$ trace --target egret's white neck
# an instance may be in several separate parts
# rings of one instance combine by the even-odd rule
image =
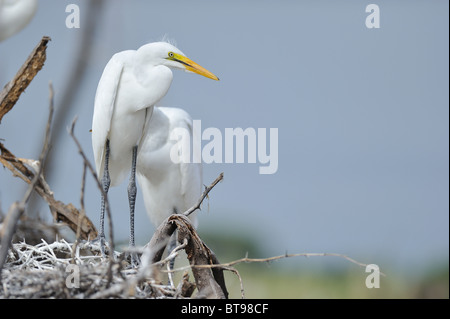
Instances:
[[[169,88],[173,78],[172,70],[168,67],[163,65],[156,65],[149,63],[143,62],[139,59],[139,55],[136,55],[136,59],[133,68],[133,72],[136,78],[141,85],[151,90],[154,89],[154,90],[164,92],[161,97],[164,96]]]

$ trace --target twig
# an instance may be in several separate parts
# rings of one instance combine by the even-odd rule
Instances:
[[[10,208],[3,224],[0,235],[1,235],[0,258],[0,284],[1,282],[2,276],[1,276],[4,263],[5,263],[11,240],[15,231],[16,225],[20,217],[23,213],[25,209],[24,204],[18,202],[14,202],[10,207]]]
[[[161,267],[165,264],[169,264],[170,260],[178,256],[180,250],[184,249],[188,243],[187,238],[179,245],[174,248],[167,257],[162,260],[153,263],[149,262],[152,258],[154,250],[155,249],[151,249],[151,246],[147,246],[141,249],[135,247],[131,249],[127,248],[124,252],[139,252],[143,253],[141,260],[142,262],[140,267],[135,277],[129,281],[124,283],[123,287],[123,291],[127,291],[129,295],[133,295],[136,288],[142,281],[149,277],[155,277],[153,273],[153,269],[157,267]]]
[[[108,281],[110,282],[112,274],[112,268],[114,261],[114,254],[115,246],[114,242],[113,229],[112,216],[108,199],[107,195],[104,191],[102,185],[101,185],[95,170],[85,154],[78,140],[74,134],[75,125],[77,118],[75,117],[70,128],[69,133],[72,138],[77,146],[80,155],[82,156],[84,164],[89,170],[91,174],[96,182],[98,188],[99,188],[105,199],[105,209],[107,213],[108,219],[108,225],[110,230],[109,233],[109,243],[111,247],[111,251],[109,255],[110,263],[108,277]]]
[[[185,238],[183,242],[179,245],[174,248],[167,257],[162,260],[159,261],[152,264],[152,266],[161,266],[165,264],[168,264],[170,261],[171,260],[178,256],[178,252],[186,247],[188,243],[187,239]],[[175,271],[171,270],[166,271],[172,273]]]
[[[107,4],[105,0],[95,0],[93,1],[87,1],[83,6],[85,9],[83,15],[83,26],[78,33],[79,35],[79,42],[73,47],[76,51],[73,55],[73,59],[70,64],[70,68],[66,75],[66,85],[61,91],[60,99],[57,102],[57,110],[55,114],[55,123],[52,134],[52,139],[55,150],[47,159],[46,166],[49,168],[47,172],[47,178],[49,182],[54,181],[57,172],[55,163],[60,155],[56,150],[60,150],[61,145],[65,142],[65,129],[70,120],[68,117],[72,109],[76,107],[75,102],[76,97],[80,94],[80,89],[85,81],[84,81],[95,51],[95,37],[96,31],[101,24],[100,22],[103,9]]]
[[[75,117],[70,128],[69,133],[76,145],[79,153],[83,159],[84,163],[91,173],[91,174],[96,182],[97,186],[105,198],[105,208],[108,217],[109,223],[108,225],[110,229],[110,236],[109,240],[110,242],[111,248],[114,252],[114,239],[112,230],[113,228],[112,221],[112,217],[109,203],[108,199],[98,178],[98,176],[95,170],[85,154],[78,140],[74,134],[74,130],[77,118]]]
[[[244,290],[242,277],[241,277],[239,272],[233,267],[224,267],[223,269],[231,272],[235,274],[238,278],[240,283],[241,297],[243,299],[245,299],[245,290]]]
[[[46,159],[48,152],[49,148],[50,138],[51,125],[53,116],[54,108],[54,92],[53,87],[51,81],[49,84],[49,113],[47,122],[46,126],[44,142],[43,146],[38,162],[40,163],[44,163]],[[41,174],[43,169],[43,165],[38,165],[38,170],[35,175],[22,201],[23,204],[27,203],[38,181],[41,177]]]
[[[51,39],[45,35],[31,53],[25,62],[16,74],[14,78],[8,83],[0,93],[0,124],[4,115],[12,109],[18,100],[21,94],[28,86],[36,75],[42,68],[46,59],[46,52],[47,44]]]
[[[80,212],[71,204],[65,204],[55,199],[52,192],[49,188],[42,185],[41,180],[43,179],[42,175],[34,189],[38,195],[40,195],[48,204],[55,220],[64,222],[76,233],[78,226],[79,217]],[[1,142],[0,144],[0,149],[1,153],[0,158],[0,163],[11,171],[14,176],[18,177],[28,184],[30,184],[35,176],[40,176],[30,171],[21,161],[17,160],[16,156],[9,151]],[[97,231],[94,225],[86,215],[82,221],[81,230],[81,239],[97,238]]]
[[[193,283],[189,281],[189,276],[188,271],[185,271],[180,282],[179,283],[176,290],[175,298],[179,297],[177,296],[188,298],[192,295],[196,287],[197,286]]]
[[[223,272],[221,268],[209,269],[196,268],[195,265],[209,265],[219,263],[214,254],[199,237],[189,218],[183,214],[172,214],[158,227],[146,249],[151,252],[147,257],[150,256],[153,263],[157,263],[160,259],[169,239],[176,229],[179,243],[184,243],[187,239],[187,244],[184,249],[189,260],[198,291],[198,296],[204,298],[227,298],[228,294],[223,277]]]
[[[47,137],[47,141],[44,145],[47,149],[38,162],[34,161],[26,161],[32,163],[35,173],[31,172],[24,164],[24,160],[16,157],[0,142],[0,162],[12,172],[14,176],[19,177],[27,183],[33,185],[33,187],[29,187],[25,196],[26,202],[34,189],[48,204],[55,220],[61,220],[67,223],[70,228],[76,232],[78,225],[78,210],[71,204],[66,205],[54,199],[53,194],[44,179],[42,171],[46,157],[47,159],[49,137]],[[18,100],[20,95],[29,84],[37,73],[42,67],[46,58],[46,46],[50,38],[44,36],[41,41],[17,73],[14,79],[7,84],[0,94],[0,121],[4,114],[8,113]],[[92,222],[86,217],[83,221],[81,238],[97,237],[97,232]],[[52,117],[53,111],[53,90],[51,87],[51,98],[50,98]],[[50,124],[48,121],[47,126],[47,136],[50,130]],[[36,177],[35,186],[33,183]]]
[[[287,258],[298,257],[317,257],[317,256],[321,257],[332,256],[342,258],[347,260],[354,264],[355,264],[361,267],[365,267],[369,265],[358,261],[343,254],[335,253],[300,253],[296,254],[288,254],[276,256],[265,258],[250,258],[246,257],[226,263],[219,264],[203,265],[196,265],[192,267],[199,268],[217,268],[215,267],[224,268],[231,267],[238,264],[243,263],[268,263],[273,261]],[[175,270],[178,271],[182,271],[187,269],[190,267],[182,267]],[[385,273],[380,272],[381,275],[385,276]]]
[[[27,190],[20,203],[14,203],[1,230],[1,242],[2,244],[0,250],[0,275],[6,258],[7,252],[11,243],[12,238],[15,231],[18,220],[25,210],[25,206],[28,201],[40,178],[42,170],[42,165],[39,165],[38,171],[31,181]],[[49,114],[46,127],[44,142],[41,153],[39,157],[39,162],[42,163],[44,162],[48,152],[49,146],[50,130],[53,113],[53,98],[54,94],[51,82],[49,85]]]
[[[80,224],[81,226],[81,220],[86,217],[84,202],[84,198],[85,186],[86,174],[87,166],[84,162],[83,165],[83,169],[81,185],[80,206],[80,212],[78,225],[76,233],[76,239],[72,248],[73,252],[73,259],[74,257],[74,252],[76,251],[77,247],[80,237],[81,229]]]
[[[188,216],[196,210],[199,209],[203,201],[207,196],[209,192],[213,189],[216,184],[222,180],[223,180],[224,173],[222,172],[213,182],[210,186],[206,187],[203,193],[197,203],[198,204],[196,204],[183,213],[186,216]]]

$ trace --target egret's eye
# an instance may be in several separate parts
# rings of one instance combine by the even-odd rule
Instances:
[[[171,59],[172,58],[174,57],[174,53],[173,52],[169,52],[168,55]]]

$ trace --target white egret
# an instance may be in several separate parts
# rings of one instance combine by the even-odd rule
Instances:
[[[171,158],[171,153],[175,149],[182,157],[181,153],[188,150],[179,149],[178,138],[180,133],[188,134],[184,137],[195,140],[201,137],[192,135],[200,132],[193,132],[192,125],[192,120],[189,114],[180,108],[158,107],[154,106],[152,117],[148,117],[143,136],[139,145],[139,150],[137,158],[137,179],[143,195],[145,207],[152,223],[157,227],[169,216],[174,213],[182,213],[196,204],[202,193],[203,184],[202,179],[202,163],[174,162]],[[173,235],[168,247],[169,253],[175,246],[177,236]],[[194,226],[198,226],[195,212],[189,216]],[[173,268],[174,258],[169,265]]]
[[[165,96],[171,84],[173,76],[171,69],[179,69],[199,74],[218,81],[216,76],[188,58],[176,47],[166,42],[156,42],[143,45],[137,50],[129,50],[116,53],[107,64],[100,79],[96,93],[92,127],[92,143],[97,173],[102,183],[104,194],[108,192],[110,186],[119,184],[131,170],[128,188],[128,196],[130,208],[130,246],[135,246],[134,231],[134,210],[136,195],[136,185],[135,181],[138,146],[145,130],[146,134],[143,140],[150,141],[143,144],[148,154],[152,149],[152,144],[155,140],[150,138],[148,134],[156,134],[161,124],[156,118],[153,122],[150,118],[153,114],[155,104]],[[152,178],[152,167],[143,154],[140,158],[140,172],[147,178]],[[100,241],[102,248],[105,242],[104,225],[105,201],[102,193],[100,224]],[[139,179],[143,185],[148,185],[144,177]],[[132,255],[133,265],[137,262],[136,257]],[[150,211],[149,215],[153,217],[154,212]],[[169,157],[161,161],[170,161]],[[150,165],[147,170],[143,165]],[[161,220],[155,217],[154,221]],[[145,197],[151,196],[145,193]],[[151,190],[150,186],[145,188]]]
[[[31,21],[37,10],[38,0],[0,0],[0,42],[19,32]]]

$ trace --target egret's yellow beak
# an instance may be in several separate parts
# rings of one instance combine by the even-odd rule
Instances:
[[[198,74],[214,80],[219,80],[219,78],[212,73],[193,61],[186,57],[182,55],[176,53],[172,53],[172,55],[168,58],[174,61],[176,61],[184,65],[187,71],[196,73]]]

